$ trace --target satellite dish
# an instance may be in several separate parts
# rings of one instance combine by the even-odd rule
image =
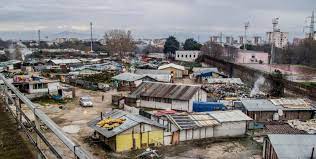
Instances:
[[[283,110],[282,109],[278,109],[278,114],[279,116],[283,116]]]

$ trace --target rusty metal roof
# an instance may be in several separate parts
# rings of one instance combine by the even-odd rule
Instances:
[[[147,97],[164,98],[169,99],[186,100],[190,100],[193,96],[201,87],[199,86],[193,85],[173,84],[169,83],[149,82],[144,82],[140,85],[139,85],[135,91],[131,93],[130,97],[141,97],[139,96]]]

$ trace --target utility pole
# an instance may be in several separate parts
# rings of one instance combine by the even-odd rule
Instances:
[[[90,22],[90,32],[91,38],[90,49],[91,49],[90,51],[92,54],[93,50],[93,40],[92,27],[92,22]]]
[[[40,32],[42,31],[38,30],[38,48],[40,49],[41,38],[40,34],[42,33]]]
[[[247,31],[250,24],[249,22],[246,22],[244,26],[245,29],[244,34],[244,43],[243,41],[244,45],[244,50],[246,50],[247,36]]]
[[[278,30],[278,26],[277,28],[278,24],[278,22],[279,18],[273,18],[272,21],[273,26],[273,30],[270,36],[271,40],[270,39],[271,43],[271,53],[270,64],[273,64],[274,62],[275,51],[274,47],[275,41],[275,32],[279,31]]]

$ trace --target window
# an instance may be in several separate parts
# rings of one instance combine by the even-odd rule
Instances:
[[[180,57],[179,53],[177,57],[179,58]]]
[[[190,55],[190,58],[192,58],[192,55]]]
[[[189,55],[186,55],[186,59],[188,56]]]
[[[48,88],[48,84],[46,83],[37,83],[39,84],[34,84],[33,87],[33,89],[44,89]]]
[[[194,53],[193,57],[195,58],[196,56]]]

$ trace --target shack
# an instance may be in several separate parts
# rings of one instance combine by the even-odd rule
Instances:
[[[315,146],[316,148],[316,135],[290,134],[270,134],[264,139],[263,154],[263,158],[266,159],[315,159],[316,157]]]
[[[187,72],[185,72],[185,67],[183,66],[172,63],[168,64],[166,64],[159,67],[158,70],[165,70],[170,72],[173,79],[174,78],[183,78],[183,75],[187,74]]]
[[[227,137],[242,136],[246,134],[247,128],[247,121],[249,121],[253,120],[241,111],[239,110],[230,110],[228,111],[218,111],[208,112],[208,114],[219,122],[221,124],[218,126],[214,127],[214,137]]]
[[[135,90],[137,86],[138,86],[144,81],[157,81],[157,80],[149,76],[144,75],[140,75],[132,73],[125,72],[113,77],[112,78],[114,82],[114,84],[117,88],[118,91],[131,91]]]
[[[165,135],[164,138],[165,144],[177,144],[180,142],[199,139],[209,138],[214,137],[214,127],[221,124],[215,119],[207,114],[169,114],[171,115],[166,115],[166,116],[171,123],[171,128],[169,129],[172,134],[171,136]]]
[[[285,121],[290,120],[298,119],[304,121],[313,118],[316,109],[309,103],[302,99],[280,98],[282,99],[270,99],[272,100],[264,99],[241,99],[241,103],[235,102],[236,107],[238,107],[242,110],[250,117],[254,119],[254,121],[263,123],[266,122],[281,120]]]
[[[146,69],[137,69],[135,72],[135,74],[141,75],[148,76],[155,79],[160,82],[171,82],[171,75],[169,71],[164,70],[160,70]]]
[[[55,80],[49,80],[42,77],[37,77],[26,75],[17,75],[13,77],[13,82],[12,84],[18,88],[21,92],[23,92],[31,94],[37,94],[35,93],[46,94],[57,93],[58,90],[60,85],[59,86],[59,81]]]
[[[110,147],[113,151],[118,152],[127,151],[135,149],[146,148],[150,146],[159,146],[163,144],[163,135],[164,127],[160,124],[139,115],[131,114],[127,112],[120,110],[116,109],[93,120],[88,123],[88,126],[92,128],[95,132],[95,137],[103,142]]]
[[[193,112],[193,101],[207,101],[207,93],[201,89],[201,86],[195,85],[174,84],[170,83],[148,82],[144,82],[138,86],[135,91],[132,92],[128,97],[136,99],[136,105],[137,107],[157,109],[171,109],[180,111]]]

